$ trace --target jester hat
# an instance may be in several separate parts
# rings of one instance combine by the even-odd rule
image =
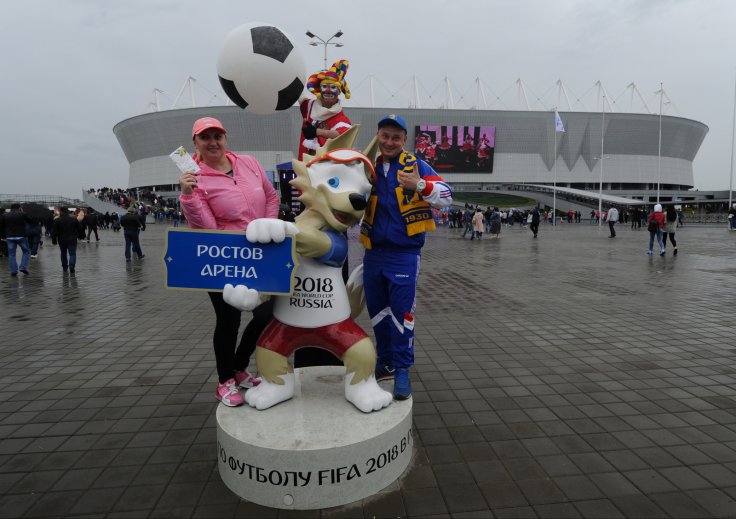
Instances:
[[[338,60],[328,69],[312,74],[307,80],[306,88],[318,98],[321,96],[320,88],[321,82],[336,83],[345,97],[348,100],[351,96],[349,88],[345,80],[345,77],[349,64],[348,60]]]

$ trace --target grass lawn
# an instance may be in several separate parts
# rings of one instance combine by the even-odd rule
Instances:
[[[472,192],[454,192],[453,197],[454,203],[471,203],[474,205],[479,205],[483,208],[488,207],[496,207],[503,208],[522,207],[536,205],[536,201],[526,197],[503,194],[490,192],[486,193]]]

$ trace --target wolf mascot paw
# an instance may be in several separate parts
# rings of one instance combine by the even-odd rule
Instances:
[[[295,392],[295,374],[292,372],[283,374],[279,377],[282,384],[269,382],[267,379],[262,380],[260,384],[248,390],[245,394],[245,400],[250,406],[260,410],[267,409],[281,402],[291,399]]]
[[[355,373],[347,373],[345,376],[345,398],[361,411],[365,413],[369,413],[373,411],[377,411],[389,405],[393,399],[392,393],[384,390],[379,386],[373,375],[370,375],[367,379],[352,383]]]
[[[246,232],[246,236],[249,242],[254,243],[279,243],[283,242],[287,234],[298,234],[299,231],[294,223],[272,218],[261,218],[252,221],[247,227]]]
[[[259,303],[260,299],[258,290],[251,289],[244,285],[233,286],[232,284],[225,284],[223,291],[223,298],[226,303],[241,311],[252,311]]]

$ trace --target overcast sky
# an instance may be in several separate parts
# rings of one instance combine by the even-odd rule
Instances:
[[[376,104],[405,107],[411,93],[411,76],[417,76],[423,107],[433,107],[443,100],[442,79],[450,77],[456,108],[466,108],[476,102],[475,78],[480,77],[490,109],[519,108],[515,80],[522,78],[534,109],[549,109],[557,103],[556,80],[561,80],[573,95],[582,98],[575,110],[597,111],[595,82],[600,80],[619,111],[629,111],[628,85],[635,82],[651,110],[658,111],[657,91],[661,82],[673,105],[666,105],[663,113],[698,120],[711,128],[694,163],[696,188],[725,190],[729,187],[736,56],[736,3],[731,0],[464,0],[306,2],[302,0],[170,0],[37,0],[11,2],[3,6],[2,120],[0,134],[5,160],[0,193],[55,194],[79,197],[83,187],[128,187],[128,165],[111,129],[117,122],[149,111],[153,88],[162,89],[161,108],[169,109],[188,75],[197,79],[196,99],[200,106],[224,103],[216,72],[216,57],[229,30],[248,22],[270,22],[293,36],[303,52],[309,73],[322,67],[323,47],[310,47],[306,29],[326,39],[341,28],[343,48],[327,50],[329,63],[341,57],[351,61],[347,79],[355,95],[345,106],[368,106],[368,76],[376,77]],[[635,111],[644,111],[642,103],[635,104]],[[188,98],[177,106],[191,106]],[[207,89],[220,94],[214,99]]]

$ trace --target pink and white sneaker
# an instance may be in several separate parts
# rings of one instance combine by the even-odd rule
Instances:
[[[252,375],[246,370],[241,372],[235,372],[235,379],[238,385],[243,388],[247,389],[258,386],[261,382],[262,379],[260,377],[256,377]]]
[[[237,384],[235,379],[229,379],[223,384],[218,382],[215,395],[216,399],[222,402],[224,405],[232,407],[243,405],[244,401],[243,397],[239,392]]]

